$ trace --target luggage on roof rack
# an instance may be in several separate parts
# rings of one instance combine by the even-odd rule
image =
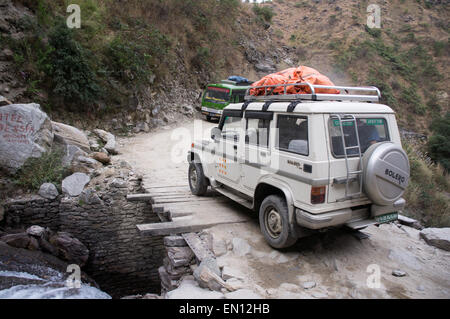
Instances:
[[[292,101],[301,100],[324,101],[353,101],[380,102],[381,94],[379,89],[375,87],[360,87],[316,85],[307,82],[303,83],[277,84],[272,85],[254,86],[246,90],[245,101]],[[288,89],[292,87],[299,87],[308,88],[310,94],[289,94]],[[264,91],[264,95],[253,95],[249,93],[254,89],[260,89]],[[341,93],[339,94],[323,93],[316,93],[322,91],[325,90],[335,90]],[[272,93],[276,90],[282,93]],[[359,94],[350,94],[350,92],[354,92]]]

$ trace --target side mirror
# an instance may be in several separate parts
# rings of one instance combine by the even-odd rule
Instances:
[[[222,132],[218,127],[214,127],[211,131],[211,139],[214,139],[212,140],[217,141],[221,135],[222,133]]]

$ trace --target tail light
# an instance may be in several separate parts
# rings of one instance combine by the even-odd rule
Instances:
[[[311,203],[314,204],[321,204],[325,202],[326,186],[323,186],[319,187],[312,187],[311,190]]]

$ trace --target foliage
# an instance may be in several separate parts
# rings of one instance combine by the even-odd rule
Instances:
[[[59,22],[50,33],[49,38],[49,44],[52,49],[51,53],[47,56],[48,67],[46,70],[47,75],[52,79],[53,87],[53,93],[62,97],[66,103],[80,102],[89,104],[96,100],[99,95],[99,88],[96,82],[96,75],[89,63],[86,52],[79,42],[75,39],[73,31],[65,26],[64,22]]]
[[[62,164],[62,158],[64,154],[63,150],[59,149],[56,149],[43,154],[40,158],[34,158],[32,157],[28,159],[20,170],[15,174],[15,183],[23,188],[37,191],[43,183],[52,183],[59,186],[66,175],[66,171]]]
[[[428,148],[430,157],[437,162],[439,162],[445,169],[448,173],[450,170],[450,111],[445,116],[437,118],[433,121],[430,128],[433,133],[428,142]]]
[[[255,4],[253,7],[253,11],[257,17],[258,20],[262,22],[269,23],[271,23],[272,19],[275,15],[275,13],[271,7]]]

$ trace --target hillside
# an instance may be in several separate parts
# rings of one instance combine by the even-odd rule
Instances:
[[[337,84],[360,85],[374,85],[382,89],[383,101],[396,110],[400,128],[405,132],[412,132],[413,140],[405,140],[405,147],[409,152],[413,173],[408,197],[409,213],[428,225],[450,225],[449,196],[449,176],[428,157],[427,135],[431,134],[431,119],[443,120],[449,108],[448,92],[450,0],[401,0],[379,1],[381,9],[381,29],[370,29],[366,26],[368,1],[305,0],[277,0],[257,6],[234,0],[173,0],[119,1],[97,0],[0,0],[0,94],[14,102],[37,102],[55,120],[84,129],[99,127],[124,135],[176,122],[193,115],[192,105],[198,105],[201,91],[208,82],[217,81],[233,74],[242,75],[255,80],[266,74],[292,66],[309,65],[327,75]],[[70,30],[64,26],[69,2],[81,5],[82,28]],[[435,140],[439,152],[434,158],[448,164],[445,127]]]

